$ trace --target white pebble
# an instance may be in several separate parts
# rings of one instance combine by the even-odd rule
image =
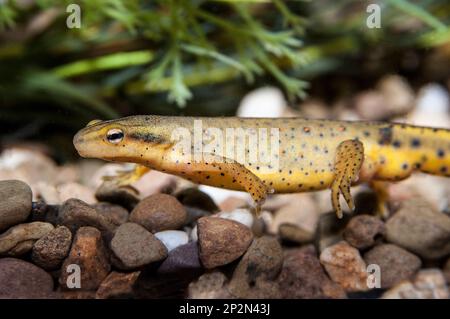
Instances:
[[[187,233],[183,231],[173,230],[166,230],[168,231],[164,231],[158,232],[154,234],[166,247],[168,251],[169,252],[177,247],[188,243],[189,239]]]
[[[251,228],[254,222],[254,218],[251,212],[247,209],[246,209],[238,208],[240,209],[236,209],[231,212],[222,212],[217,214],[216,216],[222,218],[236,221],[241,223],[250,228]]]
[[[263,87],[253,91],[248,94],[243,98],[237,111],[237,117],[280,117],[282,116],[287,104],[283,96],[282,92],[278,89],[274,87]]]

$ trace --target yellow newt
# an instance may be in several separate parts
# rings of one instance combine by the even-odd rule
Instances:
[[[230,189],[247,191],[255,201],[257,211],[269,192],[288,193],[313,191],[330,188],[332,204],[338,216],[343,217],[338,197],[342,194],[350,209],[354,207],[349,186],[368,181],[380,191],[380,182],[403,180],[416,170],[435,175],[450,176],[450,129],[430,128],[410,125],[378,122],[355,122],[320,120],[310,120],[298,118],[243,118],[179,117],[144,115],[106,121],[93,120],[74,137],[74,146],[82,157],[98,158],[116,162],[129,162],[138,164],[135,170],[118,177],[119,184],[127,184],[137,179],[150,169],[177,175],[197,183]]]

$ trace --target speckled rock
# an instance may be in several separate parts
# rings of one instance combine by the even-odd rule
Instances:
[[[284,254],[284,263],[280,274],[278,280],[283,298],[299,298],[303,299],[330,298],[346,298],[346,294],[342,287],[330,280],[326,274],[319,261],[316,250],[313,245],[310,245],[299,248],[286,250]]]
[[[32,252],[32,259],[35,264],[47,270],[57,269],[56,268],[61,265],[62,261],[66,258],[70,250],[71,245],[72,241],[72,235],[70,231],[67,227],[63,226],[59,226],[48,233],[44,236],[37,240],[33,247]]]
[[[267,236],[255,239],[252,243],[234,271],[231,281],[227,287],[230,293],[237,298],[281,298],[281,294],[278,287],[278,283],[272,282],[280,272],[283,262],[283,252],[281,246],[275,238]]]
[[[145,198],[134,208],[130,215],[129,221],[142,225],[148,230],[153,233],[165,230],[173,230],[179,228],[185,224],[187,216],[186,210],[175,197],[165,194],[156,194]]]
[[[232,298],[227,289],[224,287],[227,280],[224,274],[218,271],[208,273],[204,274],[195,281],[189,284],[188,289],[188,299],[227,299]]]
[[[122,273],[114,271],[109,274],[101,284],[96,293],[96,299],[115,299],[134,298],[134,286],[140,274],[140,271],[133,272],[129,273]]]
[[[24,222],[28,217],[31,211],[32,205],[32,192],[29,186],[23,182],[16,180],[7,180],[3,181],[0,181],[0,232],[14,225]]]
[[[300,244],[308,243],[314,240],[315,234],[300,227],[296,225],[287,223],[286,223],[279,225],[279,229],[278,231],[280,238],[284,241]]]
[[[418,273],[413,281],[406,280],[401,282],[384,293],[382,297],[384,299],[447,299],[450,297],[449,290],[446,284],[445,277],[439,269],[425,269],[418,272]]]
[[[381,288],[389,288],[401,281],[411,278],[420,268],[422,263],[418,257],[402,248],[392,244],[382,244],[373,248],[364,255],[364,259],[367,265],[374,264],[380,266],[381,276]]]
[[[450,217],[433,209],[430,205],[419,198],[404,202],[403,206],[386,222],[386,237],[389,242],[396,244],[427,259],[436,259],[450,254]]]
[[[377,217],[363,214],[364,215],[358,215],[352,218],[351,218],[349,222],[345,228],[343,235],[344,239],[351,245],[359,249],[365,249],[370,247],[374,245],[377,237],[383,235],[385,231],[384,223]]]
[[[91,206],[99,213],[99,214],[105,217],[111,221],[114,225],[118,226],[128,221],[129,214],[127,210],[121,206],[104,202],[100,202],[102,203],[97,203]]]
[[[42,269],[32,264],[22,260],[13,258],[2,258],[0,261],[0,300],[5,298],[10,299],[27,299],[31,298],[35,299],[48,298],[59,298],[58,294],[53,292],[53,287],[54,285],[52,277]]]
[[[320,261],[333,281],[341,285],[345,290],[349,292],[364,291],[368,290],[366,265],[358,250],[351,246],[346,241],[342,241],[323,250],[320,256]]]
[[[212,268],[228,264],[243,255],[251,243],[253,238],[253,234],[249,228],[238,222],[226,219],[214,217],[202,217],[197,222],[198,239],[200,250],[200,258],[203,265],[207,268]]]
[[[39,222],[34,222],[30,223],[22,224],[14,226],[4,233],[0,235],[0,254],[8,254],[12,256],[16,256],[21,255],[31,250],[35,242],[39,239],[47,234],[54,229],[53,225],[49,223]]]
[[[134,188],[130,186],[118,186],[115,182],[111,181],[104,181],[96,191],[95,196],[99,202],[107,202],[119,205],[131,210],[136,206],[139,201],[139,192]]]
[[[125,223],[117,229],[111,243],[111,248],[115,256],[119,262],[117,266],[123,269],[134,269],[166,258],[168,253],[166,248],[162,242],[140,225],[133,223]]]
[[[69,265],[78,265],[80,268],[80,280],[81,286],[79,290],[89,291],[90,290],[96,290],[104,279],[108,274],[110,270],[110,265],[106,249],[105,249],[100,231],[93,227],[80,227],[77,232],[72,246],[69,255],[64,262],[61,271],[61,275],[59,279],[60,285],[64,288],[76,289],[72,287],[66,287],[71,274]]]
[[[164,231],[158,232],[154,234],[156,238],[157,238],[164,244],[168,251],[169,252],[176,248],[180,246],[188,243],[189,239],[189,237],[187,233],[183,231],[173,230],[168,230]]]
[[[190,242],[174,249],[170,251],[168,257],[165,259],[157,270],[158,274],[197,274],[202,272],[203,268],[200,262],[198,246],[196,242]]]
[[[110,219],[99,213],[93,208],[84,202],[80,200],[76,199],[69,199],[60,207],[59,216],[62,225],[67,226],[73,233],[79,228],[83,226],[91,226],[96,228],[103,233],[107,233],[109,234],[114,232],[116,226]]]

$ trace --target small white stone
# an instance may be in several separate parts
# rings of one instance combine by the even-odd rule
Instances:
[[[217,214],[216,216],[222,218],[236,221],[241,223],[250,228],[252,227],[254,220],[254,218],[251,212],[247,209],[243,209],[239,208],[241,209],[235,209],[234,211],[230,212],[222,212]]]
[[[154,234],[166,247],[169,252],[177,247],[188,243],[189,239],[189,238],[187,233],[183,231],[173,230],[166,230],[168,231],[164,231],[158,232]]]
[[[237,117],[280,117],[282,116],[287,104],[284,98],[282,92],[278,88],[272,87],[263,87],[253,91],[248,94],[243,98],[237,111]]]

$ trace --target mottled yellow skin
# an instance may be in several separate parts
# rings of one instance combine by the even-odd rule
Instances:
[[[273,190],[278,193],[304,192],[330,188],[337,177],[336,164],[340,157],[344,161],[351,161],[360,155],[361,159],[355,176],[342,178],[350,184],[357,182],[376,181],[398,181],[407,177],[415,170],[437,175],[450,176],[450,129],[437,129],[390,123],[351,122],[320,120],[309,120],[298,118],[211,118],[187,117],[135,116],[115,120],[95,123],[81,130],[74,138],[74,144],[81,156],[100,158],[112,161],[137,163],[153,169],[184,177],[197,183],[231,189],[249,191],[250,185],[258,185],[258,194],[252,194],[255,200],[263,199],[263,193]],[[278,166],[276,171],[266,163],[252,162],[248,158],[236,157],[234,162],[218,164],[213,168],[210,163],[189,161],[179,152],[173,150],[172,130],[182,127],[194,134],[194,120],[202,120],[202,128],[214,127],[224,130],[228,128],[277,129],[279,133]],[[110,129],[118,129],[124,132],[123,140],[116,144],[110,143],[106,137]],[[349,142],[349,149],[344,150],[338,155],[337,149],[344,141],[360,141],[361,149]],[[214,149],[215,160],[227,154],[225,149]],[[243,175],[249,176],[248,180],[236,180]],[[244,143],[244,150],[249,146]]]

